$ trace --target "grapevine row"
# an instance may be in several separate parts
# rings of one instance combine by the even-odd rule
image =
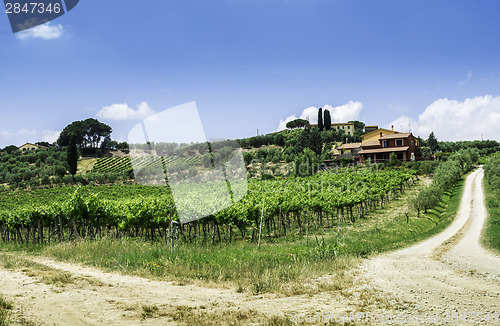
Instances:
[[[219,211],[216,206],[224,202],[223,198],[227,193],[208,189],[204,192],[208,197],[203,199],[192,193],[187,192],[181,196],[188,209],[203,211],[207,207],[200,207],[199,203],[209,202],[213,205],[210,209],[218,212],[199,220],[179,225],[180,236],[188,240],[200,238],[207,242],[211,236],[212,242],[224,238],[230,240],[236,237],[235,230],[245,239],[250,231],[252,240],[255,236],[260,220],[261,211],[264,203],[264,227],[269,236],[283,236],[295,226],[301,232],[305,226],[315,222],[319,226],[329,226],[340,223],[354,223],[357,218],[363,218],[367,211],[382,205],[390,200],[392,193],[403,192],[412,179],[412,172],[402,169],[375,171],[361,169],[338,173],[326,172],[313,176],[263,181],[249,180],[248,192],[241,200],[230,206]],[[172,195],[168,192],[155,196],[143,196],[139,194],[132,199],[102,199],[96,194],[83,194],[82,188],[78,188],[66,201],[39,207],[30,207],[8,212],[0,212],[0,236],[3,241],[14,241],[20,243],[56,241],[64,241],[81,238],[99,238],[105,236],[123,237],[127,236],[168,240],[168,231],[172,220],[179,221],[178,215]],[[214,187],[206,184],[199,187]]]

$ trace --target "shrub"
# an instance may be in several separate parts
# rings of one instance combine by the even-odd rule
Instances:
[[[50,177],[47,175],[43,175],[43,177],[41,179],[41,184],[44,185],[49,185],[51,182]]]
[[[73,177],[70,175],[64,175],[66,176],[62,177],[62,182],[65,184],[72,184],[73,182]]]
[[[61,178],[65,176],[67,171],[65,167],[62,165],[56,165],[54,168],[54,175],[57,176],[61,177]]]

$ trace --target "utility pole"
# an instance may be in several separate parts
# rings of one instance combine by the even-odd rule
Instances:
[[[259,129],[257,129],[257,137],[259,134]]]

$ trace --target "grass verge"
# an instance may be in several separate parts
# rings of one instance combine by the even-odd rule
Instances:
[[[494,191],[485,179],[484,184],[486,207],[488,214],[488,216],[483,234],[483,242],[486,247],[493,249],[500,252],[500,193]]]
[[[10,319],[9,319],[11,311],[13,307],[12,304],[0,296],[0,326],[6,326],[10,324]]]
[[[70,273],[47,266],[22,257],[17,255],[2,253],[0,255],[0,266],[5,269],[14,270],[20,270],[28,276],[37,278],[44,283],[47,284],[63,285],[73,283],[74,280]]]
[[[6,253],[0,253],[0,267],[10,270],[18,270],[26,274],[27,276],[36,278],[48,285],[54,285],[62,287],[69,284],[78,284],[84,282],[93,285],[103,285],[101,282],[89,276],[83,277],[74,277],[71,273],[42,264],[23,257],[23,256]]]

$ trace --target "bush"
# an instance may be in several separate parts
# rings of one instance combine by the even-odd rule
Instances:
[[[57,176],[61,177],[61,178],[65,176],[67,171],[65,167],[62,165],[56,165],[54,168],[54,175]]]
[[[117,173],[109,173],[111,174],[107,174],[106,178],[108,183],[114,183],[118,180],[119,174]],[[191,174],[191,171],[190,172]]]
[[[31,189],[37,189],[40,185],[40,181],[37,179],[32,179],[29,181],[29,185]]]
[[[13,185],[17,184],[22,181],[22,175],[19,173],[8,173],[5,178],[8,183]]]
[[[62,178],[62,182],[65,184],[73,184],[73,177],[71,175],[67,175],[63,177]]]
[[[41,179],[41,184],[43,185],[47,185],[51,184],[51,181],[49,176],[48,175],[44,175]]]

